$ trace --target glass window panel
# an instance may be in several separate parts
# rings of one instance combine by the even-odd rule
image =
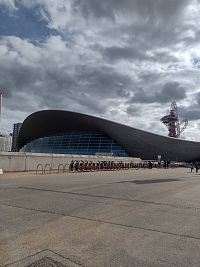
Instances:
[[[113,153],[113,154],[127,156],[127,153],[113,140],[109,137],[102,133],[94,132],[81,131],[79,132],[69,132],[57,134],[53,136],[49,136],[37,139],[25,145],[20,151],[31,152],[54,153],[77,154],[88,154],[94,155],[96,152]]]
[[[100,140],[95,138],[89,140],[87,141],[94,142],[100,142]]]
[[[95,143],[88,143],[89,146],[99,146],[101,144],[97,142]]]
[[[80,142],[70,142],[69,145],[76,145]]]
[[[79,143],[78,148],[81,149],[87,149],[89,147],[86,145],[80,145]]]

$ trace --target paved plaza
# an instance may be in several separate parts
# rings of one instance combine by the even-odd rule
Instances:
[[[6,174],[0,176],[0,266],[19,267],[53,266],[68,267],[113,267],[117,266],[126,267],[141,267],[174,266],[187,267],[200,266],[200,174],[192,173],[188,169],[139,170],[57,174],[45,175],[21,174]]]

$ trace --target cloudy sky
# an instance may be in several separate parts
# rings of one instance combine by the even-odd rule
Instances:
[[[13,122],[23,121],[30,113],[44,109],[62,109],[80,112],[109,119],[135,127],[167,136],[167,129],[159,120],[169,109],[171,101],[176,100],[179,107],[180,117],[189,119],[189,125],[182,138],[200,141],[200,37],[200,0],[71,0],[0,0],[0,87],[3,92],[3,132],[11,132]]]

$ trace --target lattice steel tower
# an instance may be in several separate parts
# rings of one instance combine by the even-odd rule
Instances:
[[[167,126],[169,134],[168,132],[168,135],[169,137],[180,138],[180,134],[184,131],[188,124],[188,120],[186,119],[179,121],[178,112],[177,104],[174,100],[171,104],[170,109],[170,113],[167,115],[166,115],[160,119],[161,121],[162,122]]]

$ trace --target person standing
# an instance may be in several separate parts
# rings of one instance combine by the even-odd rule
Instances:
[[[198,173],[199,165],[200,164],[196,161],[194,166],[196,171],[196,173]]]
[[[74,161],[72,160],[69,166],[69,170],[71,173],[74,169]]]
[[[148,168],[151,169],[152,169],[153,164],[152,163],[151,161],[148,161]]]
[[[165,159],[164,161],[164,169],[166,169],[167,165],[167,163]]]
[[[167,163],[167,170],[170,166],[170,160],[168,158]]]

